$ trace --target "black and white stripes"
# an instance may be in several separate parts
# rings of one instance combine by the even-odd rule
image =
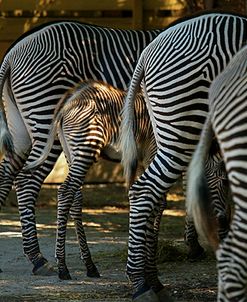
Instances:
[[[4,95],[4,106],[7,118],[8,127],[1,127],[0,139],[5,139],[8,130],[11,135],[15,149],[15,153],[10,160],[7,155],[1,163],[0,170],[0,204],[4,201],[17,174],[16,182],[15,182],[22,226],[24,252],[35,266],[34,273],[39,273],[40,262],[41,257],[37,238],[34,205],[42,183],[53,167],[61,151],[58,140],[56,140],[47,159],[42,166],[31,173],[22,171],[21,170],[24,163],[30,163],[40,156],[46,142],[55,107],[59,100],[66,91],[81,80],[93,79],[105,82],[122,89],[127,88],[136,63],[141,52],[162,30],[145,31],[117,30],[73,22],[64,21],[44,25],[25,34],[15,42],[5,55],[0,70],[0,93]]]
[[[246,290],[247,278],[247,238],[246,234],[247,216],[247,184],[246,180],[247,168],[247,54],[246,45],[230,62],[223,72],[216,78],[210,88],[209,97],[209,116],[204,126],[200,141],[191,161],[189,172],[187,201],[188,209],[194,217],[197,229],[208,238],[217,250],[216,254],[218,262],[218,302],[227,302],[236,301],[243,302],[247,301],[247,294]],[[214,133],[219,144],[224,161],[230,187],[231,194],[234,204],[234,213],[229,233],[223,242],[218,247],[218,241],[213,230],[214,226],[210,216],[211,198],[206,198],[207,194],[202,195],[200,188],[207,192],[207,184],[204,179],[204,159],[207,155],[212,138]]]
[[[92,262],[90,253],[86,243],[86,238],[84,233],[81,219],[82,205],[82,196],[77,194],[84,182],[85,176],[89,169],[98,158],[102,156],[110,160],[121,161],[121,155],[116,148],[119,134],[119,127],[121,119],[120,114],[126,93],[109,85],[102,82],[90,81],[83,81],[67,92],[62,98],[58,104],[55,111],[54,118],[50,126],[50,131],[46,146],[38,160],[25,167],[25,169],[32,169],[43,162],[47,158],[57,133],[67,160],[69,167],[69,172],[64,183],[60,186],[58,194],[58,206],[57,225],[58,223],[56,250],[56,257],[58,261],[59,277],[62,279],[71,279],[65,261],[65,242],[67,221],[69,213],[75,221],[79,241],[80,245],[81,254],[87,267],[88,273],[91,276],[95,274],[95,266]],[[154,156],[156,150],[156,146],[151,125],[142,95],[138,94],[135,101],[135,112],[134,127],[135,131],[134,135],[137,141],[138,161],[139,167],[143,170]]]
[[[126,143],[130,144],[129,137],[133,108],[133,100],[136,92],[142,81],[142,87],[154,131],[157,144],[157,153],[154,159],[141,177],[134,183],[129,192],[130,206],[129,245],[127,272],[134,286],[134,298],[144,300],[152,293],[153,298],[149,301],[165,301],[163,294],[163,287],[157,276],[157,270],[151,266],[146,255],[152,254],[155,258],[155,251],[152,242],[152,236],[154,229],[155,215],[159,212],[160,200],[178,178],[186,169],[199,138],[202,127],[208,112],[208,91],[210,84],[215,77],[226,65],[231,58],[245,43],[247,36],[247,18],[221,13],[212,13],[189,19],[174,26],[161,33],[143,52],[138,62],[132,78],[125,104],[122,128],[121,149],[123,153],[123,163],[127,172],[131,163],[131,155],[128,151]]]

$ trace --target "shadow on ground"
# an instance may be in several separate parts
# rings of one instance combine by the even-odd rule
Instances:
[[[11,195],[7,205],[0,213],[0,267],[3,271],[0,275],[0,301],[16,301],[20,302],[31,301],[55,301],[120,302],[131,301],[131,289],[125,274],[125,268],[127,253],[128,223],[128,204],[125,189],[122,185],[112,186],[89,186],[84,190],[85,202],[83,213],[83,219],[90,249],[94,260],[101,274],[101,279],[91,279],[86,276],[85,268],[79,256],[79,250],[72,221],[69,222],[66,247],[67,263],[73,279],[69,281],[60,281],[57,276],[43,277],[31,275],[32,266],[22,254],[22,243],[19,219],[15,201]],[[186,248],[183,242],[184,210],[184,202],[181,192],[175,189],[168,197],[168,208],[165,212],[162,221],[160,233],[159,258],[159,273],[162,281],[176,301],[183,302],[196,302],[215,301],[217,280],[215,259],[211,251],[207,252],[207,257],[199,262],[191,263],[186,260]],[[37,224],[41,250],[45,256],[55,267],[54,254],[56,227],[56,188],[43,188],[37,207]]]

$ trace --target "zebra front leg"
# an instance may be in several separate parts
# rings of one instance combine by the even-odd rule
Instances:
[[[186,213],[185,220],[184,241],[188,248],[187,259],[191,262],[195,262],[195,261],[203,259],[205,257],[205,253],[204,249],[200,244],[198,240],[198,236],[194,223],[193,218],[188,215],[187,210]],[[187,177],[186,172],[182,172],[182,181],[183,193],[185,199],[187,184]]]
[[[193,218],[191,217],[186,213],[185,222],[185,226],[184,239],[185,243],[188,247],[188,252],[187,257],[190,262],[194,262],[198,260],[202,259],[205,257],[205,253],[204,249],[200,244],[198,240],[198,235],[196,230],[194,224]]]
[[[81,258],[83,260],[87,270],[87,276],[90,277],[100,278],[100,275],[96,266],[92,260],[90,251],[88,247],[86,236],[83,226],[82,221],[82,195],[81,190],[78,190],[75,195],[74,200],[72,206],[70,210],[70,215],[73,220],[74,220],[76,231],[77,237],[79,244],[80,248]]]
[[[219,240],[222,241],[226,238],[230,228],[231,218],[231,207],[229,202],[231,198],[230,194],[228,178],[227,175],[224,162],[221,154],[219,151],[216,153],[212,152],[210,153],[206,162],[205,174],[207,179],[215,215],[218,222],[218,232]],[[217,146],[214,148],[215,143],[217,145],[215,141],[213,141],[213,151]]]

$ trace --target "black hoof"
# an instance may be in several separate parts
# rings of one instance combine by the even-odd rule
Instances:
[[[206,256],[206,254],[203,248],[199,245],[195,248],[191,248],[187,256],[188,261],[193,262],[199,261],[205,258]]]
[[[143,287],[143,288],[133,295],[132,300],[134,302],[160,302],[158,297],[155,292],[151,289],[147,289]]]
[[[63,268],[65,269],[59,271],[59,279],[62,280],[70,280],[72,279],[69,272],[67,268]]]
[[[98,270],[94,264],[93,267],[87,270],[87,276],[93,278],[100,278],[100,272],[99,274]]]
[[[57,274],[55,270],[52,265],[50,265],[48,261],[44,258],[42,258],[34,267],[32,271],[34,275],[45,276],[52,276]]]
[[[165,289],[164,288],[158,292],[156,292],[156,294],[159,300],[159,302],[172,302],[174,301],[169,295]]]

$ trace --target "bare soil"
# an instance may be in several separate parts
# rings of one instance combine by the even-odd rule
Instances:
[[[72,221],[69,223],[66,248],[67,256],[67,263],[72,277],[71,281],[60,281],[57,275],[46,277],[32,275],[32,266],[22,253],[22,243],[18,211],[15,206],[14,191],[10,197],[7,204],[0,213],[0,267],[2,271],[0,275],[0,302],[56,301],[119,302],[131,302],[131,287],[125,275],[125,269],[127,253],[128,223],[128,205],[124,186],[111,186],[89,186],[85,191],[85,200],[84,219],[85,229],[93,258],[101,274],[101,279],[92,279],[87,277],[83,263],[80,259],[78,246]],[[216,263],[212,251],[208,249],[206,258],[198,262],[190,263],[186,258],[187,250],[183,241],[184,209],[184,202],[178,190],[168,196],[168,208],[165,212],[161,223],[159,254],[159,270],[160,278],[175,301],[182,302],[195,302],[216,301],[217,283]],[[56,221],[56,189],[46,189],[42,190],[41,197],[37,205],[37,224],[41,250],[46,258],[56,267],[54,256]]]

